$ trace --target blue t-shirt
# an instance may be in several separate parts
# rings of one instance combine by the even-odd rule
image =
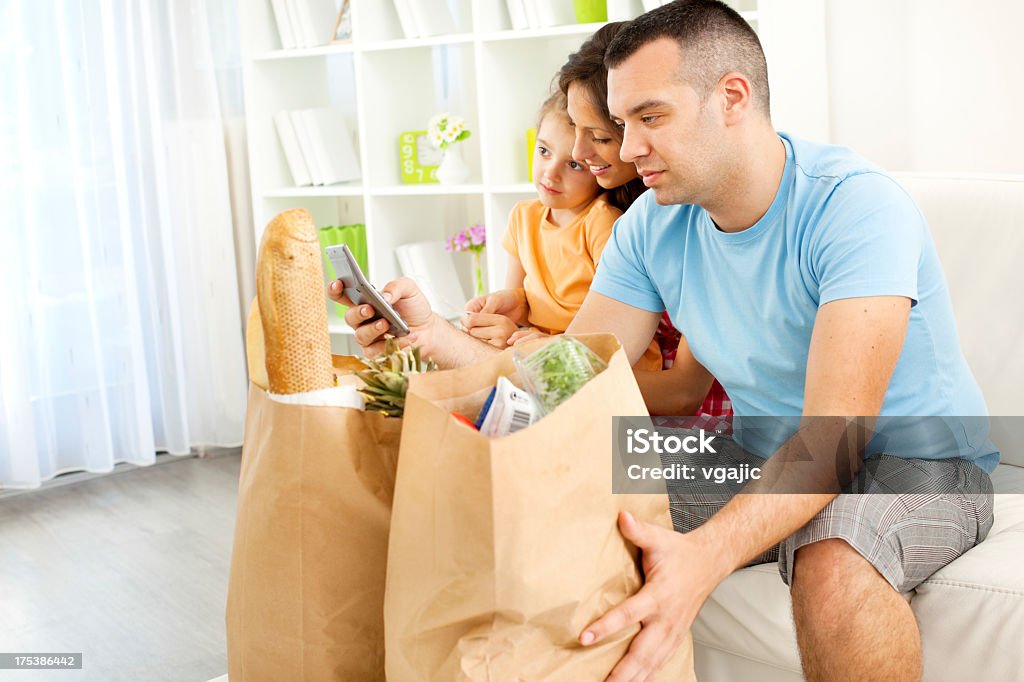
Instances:
[[[731,234],[717,229],[706,210],[696,205],[659,206],[648,191],[620,218],[601,259],[591,290],[632,306],[655,312],[667,310],[695,356],[726,388],[738,417],[792,417],[801,415],[811,333],[818,307],[837,299],[873,296],[904,296],[913,300],[906,338],[882,405],[882,416],[915,416],[984,417],[987,412],[983,397],[961,351],[946,282],[925,219],[905,190],[884,172],[846,148],[810,143],[779,133],[786,149],[786,163],[779,189],[767,213],[751,228]],[[999,458],[989,439],[987,418],[955,420],[956,451],[937,445],[903,419],[887,434],[883,451],[899,456],[921,458],[965,457],[991,472]],[[789,434],[780,429],[751,429],[742,445],[762,457],[772,454]]]

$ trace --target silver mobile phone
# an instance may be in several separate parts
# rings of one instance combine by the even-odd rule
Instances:
[[[396,337],[404,336],[410,333],[410,329],[390,304],[384,299],[376,288],[368,281],[347,245],[327,246],[326,252],[338,278],[342,283],[344,292],[354,305],[369,304],[377,313],[369,322],[382,318],[389,323],[388,333]]]

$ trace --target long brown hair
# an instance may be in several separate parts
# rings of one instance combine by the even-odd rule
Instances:
[[[621,144],[622,140],[621,132],[611,119],[607,104],[607,69],[604,63],[605,53],[610,43],[630,21],[608,23],[594,33],[575,53],[571,54],[556,76],[559,90],[567,96],[570,84],[575,83],[581,86],[592,104],[609,121],[609,129],[614,138]],[[624,185],[607,191],[611,204],[624,211],[647,189],[638,176]]]

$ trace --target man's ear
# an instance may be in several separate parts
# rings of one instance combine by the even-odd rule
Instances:
[[[723,115],[726,125],[731,125],[737,123],[745,118],[753,108],[752,89],[749,79],[741,73],[733,71],[726,74],[721,78],[718,84],[719,91],[723,94]]]

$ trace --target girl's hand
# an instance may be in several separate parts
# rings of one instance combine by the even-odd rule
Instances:
[[[467,303],[465,309],[467,313],[485,313],[501,315],[509,318],[518,324],[525,324],[529,309],[527,303],[524,289],[519,288],[515,289],[505,289],[472,299]],[[470,328],[464,315],[462,321],[465,327]]]
[[[463,315],[463,323],[468,333],[472,336],[482,340],[498,348],[504,349],[510,345],[508,338],[517,331],[518,325],[511,319],[504,315],[481,312],[471,313]]]
[[[549,338],[551,335],[546,334],[535,328],[531,328],[527,329],[520,329],[511,334],[508,340],[508,345],[510,346],[519,344],[521,342],[525,342],[541,338]]]

